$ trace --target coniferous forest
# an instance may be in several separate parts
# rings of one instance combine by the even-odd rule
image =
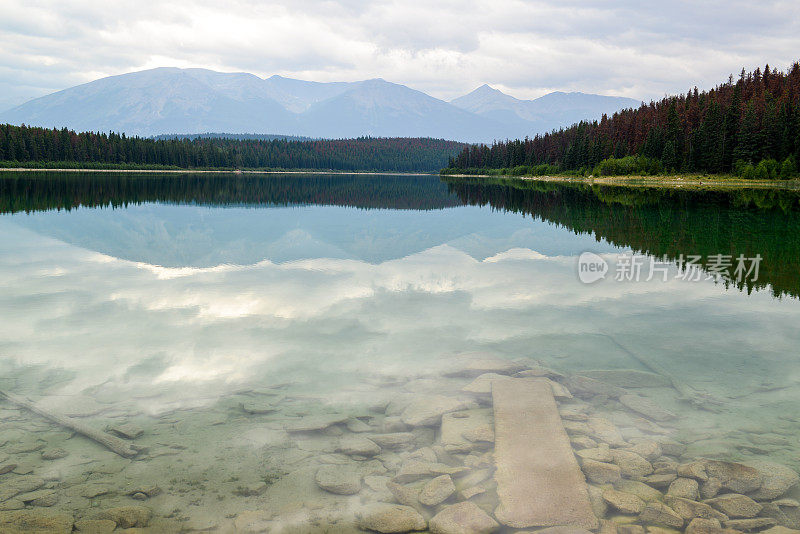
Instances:
[[[748,73],[743,69],[740,75],[708,91],[699,91],[696,87],[684,95],[674,96],[603,117],[600,121],[578,123],[568,128],[529,138],[467,147],[451,161],[444,173],[493,171],[488,174],[549,174],[557,172],[603,175],[682,173],[730,173],[750,179],[787,179],[797,177],[800,158],[800,63],[795,62],[785,73],[767,66]]]
[[[158,139],[131,137],[114,133],[79,133],[66,129],[50,129],[0,124],[0,167],[15,167],[19,166],[73,168],[88,167],[211,169],[303,169],[349,171],[418,172],[435,172],[447,164],[449,158],[459,152],[465,145],[458,142],[426,138],[379,138],[365,137],[354,139],[325,140],[249,139],[243,136],[209,137],[203,136],[182,136]]]

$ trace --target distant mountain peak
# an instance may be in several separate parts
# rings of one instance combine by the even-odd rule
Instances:
[[[600,119],[603,114],[611,114],[623,108],[638,106],[638,102],[632,99],[574,92],[555,91],[533,100],[520,100],[485,84],[465,95],[454,99],[450,103],[467,111],[507,123],[535,123],[541,125],[537,133],[572,124],[584,120]]]
[[[497,93],[504,94],[499,90],[490,86],[489,84],[485,83],[471,92],[473,93],[490,93],[494,94]]]
[[[379,77],[355,82],[313,82],[285,77],[277,74],[264,78],[245,72],[220,72],[199,68],[158,67],[153,69],[103,78],[32,100],[0,115],[0,122],[49,127],[66,127],[79,131],[115,131],[133,135],[194,134],[207,132],[293,135],[336,138],[368,135],[388,137],[431,137],[473,142],[530,136],[586,119],[590,120],[639,103],[632,100],[579,93],[552,93],[536,100],[519,100],[485,83],[465,96],[446,102],[404,85],[391,82]]]

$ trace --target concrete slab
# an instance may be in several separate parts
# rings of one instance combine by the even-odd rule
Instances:
[[[551,387],[547,381],[536,377],[495,381],[492,390],[495,425],[495,452],[497,492],[501,503],[494,513],[499,522],[514,528],[545,527],[561,525],[594,529],[599,526],[590,503],[586,481],[574,455],[569,438],[563,426]]]

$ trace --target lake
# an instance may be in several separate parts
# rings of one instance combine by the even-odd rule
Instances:
[[[744,492],[759,502],[762,522],[730,524],[746,531],[780,524],[800,528],[799,494],[790,470],[800,470],[800,193],[793,191],[706,191],[410,176],[57,173],[0,173],[0,390],[32,400],[45,412],[66,416],[135,449],[132,459],[4,399],[0,410],[0,514],[22,511],[40,521],[113,520],[118,527],[147,525],[151,531],[288,532],[356,532],[355,522],[376,502],[396,502],[404,489],[418,494],[432,479],[448,475],[456,485],[439,503],[415,505],[425,522],[455,502],[470,501],[491,520],[499,498],[493,478],[492,389],[507,380],[551,381],[568,436],[587,473],[594,514],[624,522],[600,492],[633,479],[665,494],[675,479],[688,481],[690,499]],[[709,457],[753,471],[757,485],[736,490],[734,476],[692,475],[677,465],[699,465]],[[586,471],[586,460],[621,466],[622,474],[605,481]],[[636,451],[633,468],[609,452],[615,450]],[[754,521],[748,512],[725,518]],[[477,420],[471,434],[458,425]]]

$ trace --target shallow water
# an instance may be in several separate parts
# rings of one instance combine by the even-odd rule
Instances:
[[[590,375],[656,402],[678,418],[648,422],[604,394],[563,402],[612,420],[626,438],[676,439],[684,448],[678,461],[707,457],[738,461],[769,460],[800,470],[800,378],[798,198],[789,192],[776,195],[639,191],[626,189],[442,182],[437,177],[257,177],[18,175],[5,173],[0,182],[0,387],[102,430],[128,423],[141,433],[130,441],[143,451],[130,460],[4,401],[0,407],[0,466],[17,465],[0,479],[5,486],[38,477],[43,484],[5,499],[0,508],[66,513],[79,520],[116,506],[140,505],[153,511],[152,530],[349,531],[357,509],[373,501],[392,501],[384,483],[413,452],[439,443],[438,429],[415,428],[415,445],[368,458],[336,452],[341,437],[410,429],[399,421],[408,402],[441,394],[484,406],[488,399],[461,391],[472,379],[445,376],[473,354],[549,368],[565,376]],[[730,283],[730,271],[718,280],[683,281],[675,262],[680,254],[719,254],[763,256],[758,279]],[[668,258],[668,280],[655,279],[634,281],[614,281],[614,267],[630,254]],[[353,497],[321,490],[313,480],[320,465],[349,465],[363,476],[363,489]],[[605,280],[585,285],[578,278],[578,257],[587,250],[602,256],[612,267]],[[293,427],[335,413],[325,429],[297,433]],[[45,491],[46,508],[23,495]],[[644,388],[632,381],[641,376],[661,382]],[[609,378],[602,370],[627,370]],[[61,457],[42,459],[53,448]]]

